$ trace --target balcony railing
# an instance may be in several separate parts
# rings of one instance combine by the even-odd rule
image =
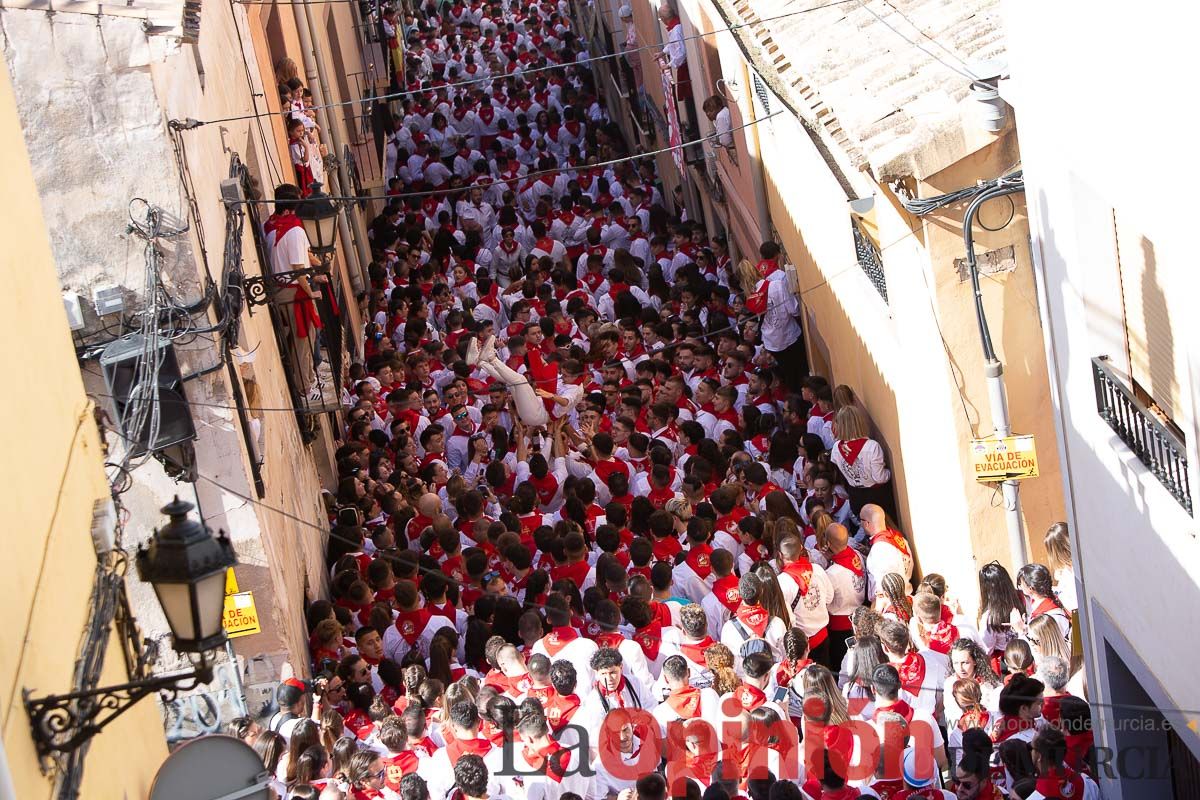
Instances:
[[[1099,415],[1184,508],[1191,516],[1192,506],[1185,441],[1138,399],[1119,374],[1113,370],[1106,355],[1092,359],[1097,408]]]

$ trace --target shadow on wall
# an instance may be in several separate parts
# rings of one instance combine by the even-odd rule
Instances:
[[[1063,475],[1074,489],[1075,539],[1080,545],[1078,557],[1085,656],[1091,671],[1102,680],[1091,692],[1101,692],[1100,703],[1093,703],[1093,726],[1098,747],[1115,748],[1097,774],[1103,795],[1129,798],[1187,796],[1195,780],[1180,782],[1181,755],[1161,740],[1147,743],[1145,734],[1163,731],[1145,724],[1150,717],[1165,717],[1192,754],[1200,753],[1200,742],[1186,710],[1196,708],[1195,683],[1185,677],[1174,682],[1163,680],[1164,667],[1181,663],[1173,655],[1178,648],[1177,637],[1163,636],[1161,627],[1144,624],[1163,607],[1175,609],[1170,630],[1188,630],[1195,615],[1192,607],[1179,599],[1194,597],[1200,586],[1165,538],[1177,536],[1178,531],[1157,531],[1148,525],[1124,532],[1138,544],[1106,555],[1107,540],[1092,538],[1092,531],[1110,531],[1125,524],[1124,518],[1140,516],[1148,501],[1142,489],[1146,471],[1131,465],[1116,471],[1076,466],[1076,476]],[[1087,451],[1129,453],[1125,444],[1104,425],[1089,422],[1098,413],[1092,398],[1060,410],[1067,452],[1077,454],[1077,465],[1097,459]],[[1064,326],[1051,331],[1059,358],[1059,379],[1068,392],[1071,378],[1090,369],[1092,341],[1068,340]],[[1046,293],[1053,305],[1060,296],[1068,304],[1082,300],[1090,328],[1098,318],[1104,324],[1115,322],[1109,312],[1087,301],[1081,287],[1072,284],[1060,268],[1047,277]],[[1040,193],[1037,206],[1045,210],[1041,256],[1045,265],[1062,265],[1065,260],[1056,245],[1055,220],[1059,209]],[[1163,300],[1163,290],[1154,279],[1142,292],[1148,308]],[[1140,245],[1146,257],[1147,277],[1155,274],[1153,245],[1142,238]],[[1110,638],[1127,642],[1128,652],[1115,659]],[[1115,498],[1124,498],[1131,511],[1114,519]],[[1089,502],[1094,498],[1109,498],[1105,503]],[[1130,596],[1140,598],[1140,603],[1130,604]],[[1175,667],[1174,677],[1187,674]],[[1116,573],[1119,580],[1105,580]]]
[[[870,418],[875,436],[883,448],[887,464],[893,475],[893,490],[900,519],[895,521],[900,530],[911,534],[906,528],[908,509],[904,464],[899,447],[899,418],[895,391],[884,370],[859,333],[850,309],[843,305],[818,267],[805,242],[803,232],[791,214],[779,221],[780,212],[787,204],[778,202],[772,212],[779,230],[781,221],[796,235],[785,240],[788,257],[800,271],[802,307],[815,371],[825,369],[824,376],[834,385],[847,384],[855,391],[859,402]],[[842,270],[854,267],[855,256],[852,244],[846,251],[846,262],[835,266],[830,278],[837,278]],[[838,338],[833,342],[826,332],[837,332]],[[866,290],[874,293],[874,289],[867,285]],[[781,197],[777,187],[773,190]]]

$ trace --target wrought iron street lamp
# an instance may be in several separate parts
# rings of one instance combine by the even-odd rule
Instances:
[[[311,183],[312,190],[310,196],[297,205],[296,214],[301,220],[310,243],[310,250],[324,261],[332,257],[336,246],[337,225],[339,210],[335,202],[323,191],[320,182]]]
[[[122,684],[36,698],[24,690],[24,704],[31,721],[33,738],[40,758],[73,752],[144,696],[163,691],[171,696],[211,681],[213,669],[206,653],[226,643],[222,624],[226,570],[236,564],[236,554],[227,536],[222,531],[216,539],[202,523],[188,517],[193,506],[177,498],[161,510],[170,517],[168,524],[154,534],[149,546],[140,548],[136,560],[139,577],[153,586],[170,627],[176,651],[200,655],[192,670],[166,675],[142,677],[147,658],[141,653],[137,657],[139,679]],[[137,639],[133,631],[123,631],[123,638]],[[105,647],[107,636],[95,646]]]

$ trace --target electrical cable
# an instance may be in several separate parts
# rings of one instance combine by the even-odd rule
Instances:
[[[558,167],[526,173],[515,180],[525,181],[540,177],[575,171],[601,169],[623,163],[639,161],[676,150],[693,146],[769,120],[784,113],[783,109],[749,121],[739,126],[703,136],[697,139],[637,154],[624,156],[593,164]],[[341,202],[359,202],[365,200],[382,200],[387,201],[455,194],[468,191],[475,186],[470,185],[459,187],[450,187],[394,194],[351,196],[321,196],[322,201]],[[246,198],[233,204],[274,204],[275,200]],[[488,185],[508,183],[508,180],[502,179]]]
[[[521,77],[542,72],[567,69],[573,67],[626,56],[638,52],[663,49],[664,45],[660,43],[587,58],[566,64],[555,64],[524,70],[519,73],[475,78],[435,87],[399,91],[378,96],[311,106],[305,111],[356,105],[369,102],[389,101],[415,95],[425,94],[442,88],[448,89],[516,77]],[[862,0],[835,0],[818,6],[778,15],[685,37],[680,40],[685,42],[785,18],[813,12]],[[191,130],[208,125],[252,119],[261,116],[283,116],[293,112],[281,110],[219,118],[210,120],[198,120],[191,118],[171,120],[171,124],[178,130]]]
[[[984,83],[981,79],[968,71],[962,70],[945,61],[907,36],[887,21],[867,5],[867,0],[856,0],[859,6],[867,11],[885,26],[909,44],[927,55],[935,61],[968,80],[972,84]],[[922,34],[929,38],[933,41],[927,34]]]
[[[934,197],[909,199],[899,198],[906,211],[916,216],[925,216],[937,210],[964,202],[995,188],[1023,184],[1023,170],[1015,170],[1006,173],[994,179],[980,182],[972,186],[965,187]]]

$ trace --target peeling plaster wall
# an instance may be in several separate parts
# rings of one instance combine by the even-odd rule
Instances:
[[[83,296],[86,326],[81,333],[103,342],[120,327],[116,316],[97,319],[91,301],[94,286],[123,286],[127,314],[141,308],[145,286],[143,241],[126,233],[130,198],[141,197],[165,210],[169,225],[181,227],[190,214],[166,121],[173,116],[207,119],[244,114],[252,108],[234,24],[247,25],[244,8],[205,7],[201,44],[184,46],[146,35],[136,20],[9,10],[0,11],[0,30],[60,282]],[[173,481],[153,459],[136,469],[134,486],[121,497],[129,516],[124,545],[132,550],[165,521],[159,509],[175,495],[200,506],[209,527],[228,531],[239,553],[239,588],[253,591],[264,632],[235,640],[253,708],[283,672],[306,672],[308,659],[303,616],[306,587],[314,598],[322,591],[325,578],[320,487],[312,452],[301,442],[293,413],[259,413],[264,440],[266,503],[308,524],[249,501],[256,493],[227,370],[223,369],[185,384],[196,433],[196,466],[202,478],[193,485]],[[248,122],[204,128],[183,136],[200,219],[186,234],[164,242],[163,279],[177,302],[192,303],[201,296],[204,272],[200,246],[206,247],[213,277],[220,279],[226,213],[217,193],[234,151],[253,164],[280,163],[280,153],[263,151]],[[269,314],[262,308],[254,315],[243,312],[240,347],[256,354],[241,374],[257,384],[256,406],[277,409],[292,405]],[[151,588],[129,577],[130,598],[144,635],[163,642],[161,670],[173,667],[164,617]],[[209,338],[183,339],[175,346],[183,374],[216,365],[221,355]],[[83,364],[85,387],[112,412],[97,363]],[[248,221],[243,240],[243,267],[249,276],[261,273]],[[113,454],[120,452],[120,439],[113,433],[107,437]],[[206,81],[198,80],[197,63],[204,63]],[[272,85],[267,73],[258,82]]]
[[[63,288],[82,293],[89,332],[100,328],[91,303],[94,287],[109,285],[123,286],[127,313],[139,304],[144,283],[144,261],[141,242],[125,233],[132,198],[141,197],[163,208],[176,223],[188,214],[163,118],[150,75],[150,62],[165,57],[168,42],[146,37],[139,20],[6,10],[2,16],[5,55],[13,78],[22,124]],[[169,249],[164,271],[173,294],[184,302],[198,299],[200,286],[190,244],[186,237]],[[104,320],[114,327],[116,316]]]

